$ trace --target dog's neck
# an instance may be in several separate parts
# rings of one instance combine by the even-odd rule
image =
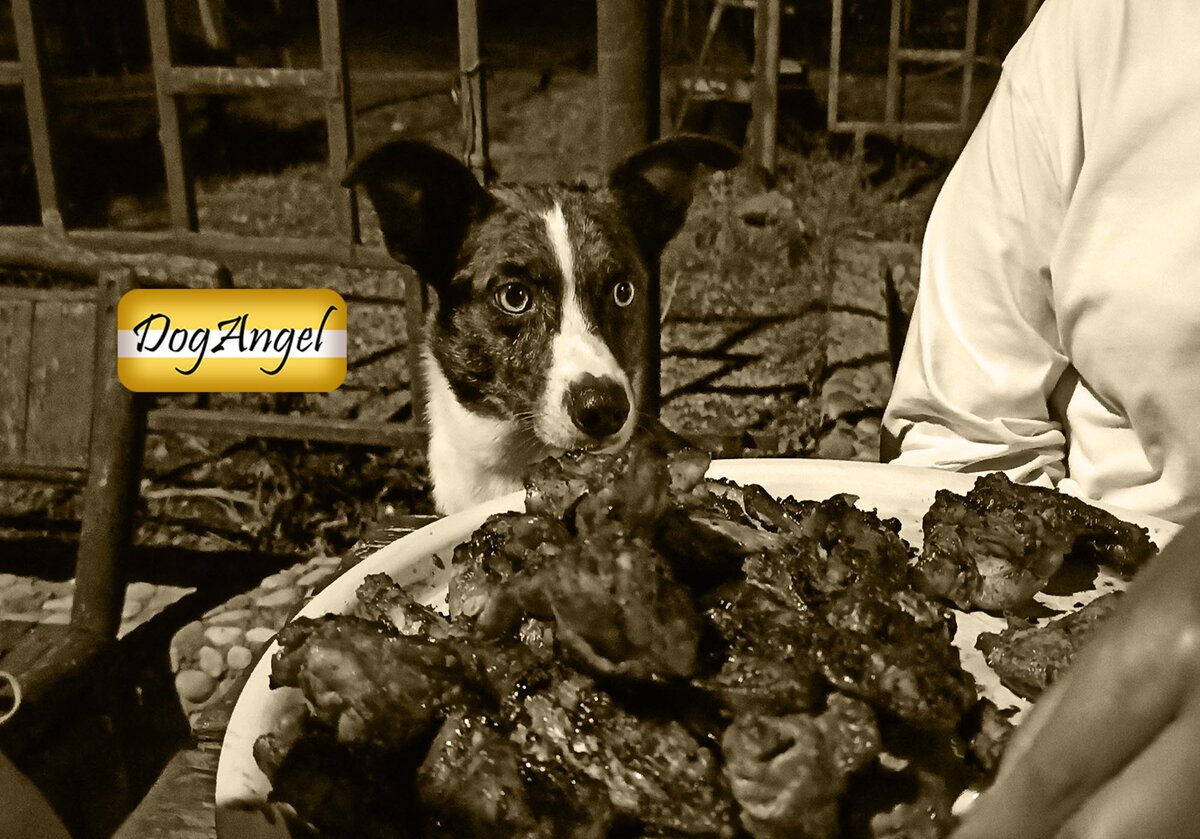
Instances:
[[[429,431],[428,464],[436,507],[441,512],[450,514],[522,488],[531,465],[553,453],[539,444],[534,436],[516,421],[483,416],[468,409],[460,403],[433,355],[426,349],[423,361],[426,391],[427,426]]]

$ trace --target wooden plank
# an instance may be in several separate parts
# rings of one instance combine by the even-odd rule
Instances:
[[[31,0],[12,0],[11,9],[23,79],[25,107],[43,226],[55,231],[62,231],[63,225],[58,199],[52,142],[37,25],[32,6]]]
[[[353,246],[360,242],[360,224],[357,191],[340,186],[355,148],[352,104],[347,57],[343,51],[342,0],[318,0],[320,42],[325,83],[328,162],[338,227],[344,241]]]
[[[207,232],[150,232],[103,230],[77,230],[68,232],[68,240],[82,245],[124,252],[161,252],[213,258],[226,262],[261,259],[318,264],[332,264],[346,267],[396,270],[400,265],[382,249],[360,245],[351,245],[343,240],[257,237]]]
[[[405,423],[375,423],[322,417],[262,414],[245,411],[209,411],[197,409],[160,408],[149,412],[148,427],[150,431],[186,433],[215,437],[257,437],[397,448],[415,448],[425,445],[425,433],[419,426]]]
[[[10,267],[22,267],[86,281],[92,286],[104,270],[126,266],[133,268],[143,284],[166,287],[218,288],[230,286],[231,279],[227,268],[212,260],[160,253],[140,254],[120,254],[81,248],[59,234],[51,234],[41,227],[0,227],[0,264]],[[64,294],[56,290],[53,295]]]
[[[958,132],[962,130],[962,126],[960,122],[933,121],[927,122],[920,121],[889,124],[877,121],[841,121],[829,127],[829,131],[837,133],[845,133],[864,134],[869,133],[894,134],[900,131],[909,133],[918,132],[936,133],[941,132]]]
[[[33,310],[32,302],[24,300],[8,300],[0,298],[0,470],[5,462],[18,462],[23,458],[25,437]]]
[[[915,63],[944,64],[955,64],[963,61],[967,54],[965,50],[952,49],[900,48],[898,48],[896,57],[899,61]],[[970,36],[970,26],[968,22],[968,36]],[[976,15],[978,9],[976,0]]]
[[[95,303],[44,301],[35,304],[33,312],[25,457],[25,461],[32,465],[74,468],[86,467],[90,435],[93,394],[92,363],[96,347]]]
[[[214,792],[220,753],[220,743],[201,742],[194,747],[183,749],[175,755],[143,799],[113,835],[115,839],[212,839],[216,836]]]
[[[76,581],[71,626],[107,638],[115,638],[119,626],[125,587],[125,568],[131,542],[144,451],[146,395],[129,392],[120,382],[117,372],[117,308],[120,298],[135,287],[133,271],[126,269],[107,272],[101,277],[98,298],[92,309],[94,354],[89,372],[89,389],[96,393],[96,406],[90,421],[92,441],[87,462],[88,472],[76,567]]]
[[[459,81],[458,86],[462,125],[462,136],[464,147],[463,159],[482,183],[487,183],[491,176],[486,97],[486,78],[482,60],[477,0],[457,0],[459,50]]]
[[[166,70],[162,85],[171,95],[190,94],[235,94],[290,91],[312,95],[322,95],[327,91],[326,73],[318,69],[254,68],[213,66],[195,67],[171,66]]]
[[[89,303],[95,300],[95,291],[91,289],[61,290],[37,288],[11,288],[0,286],[0,302],[11,301],[20,301],[29,303],[46,302],[80,302]]]
[[[169,86],[172,72],[169,21],[167,0],[146,0],[146,6],[159,121],[159,135],[164,157],[171,224],[176,231],[195,231],[198,226],[193,185],[183,140],[180,116],[177,100]]]
[[[24,74],[22,66],[19,61],[0,61],[0,86],[11,87],[18,87],[23,85],[24,81]]]

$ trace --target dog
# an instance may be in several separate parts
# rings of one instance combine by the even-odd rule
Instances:
[[[601,188],[577,184],[498,185],[486,190],[456,157],[415,140],[392,140],[352,163],[343,184],[363,187],[375,209],[386,248],[394,259],[411,267],[437,295],[428,314],[422,348],[429,467],[435,506],[441,513],[453,513],[521,488],[533,463],[572,449],[618,450],[628,443],[638,423],[650,328],[646,291],[662,251],[684,222],[702,168],[729,169],[741,159],[736,147],[700,135],[682,135],[655,142],[616,165]]]

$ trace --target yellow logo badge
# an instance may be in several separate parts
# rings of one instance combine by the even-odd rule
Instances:
[[[342,385],[347,371],[347,307],[340,295],[329,289],[136,289],[123,296],[118,307],[118,376],[128,390],[144,392],[328,392]]]

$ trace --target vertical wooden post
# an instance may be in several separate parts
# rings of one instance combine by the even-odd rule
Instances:
[[[486,184],[492,175],[489,154],[486,97],[486,81],[482,59],[477,0],[458,0],[459,76],[458,90],[461,113],[464,146],[463,159],[482,184]]]
[[[752,151],[760,166],[767,173],[773,175],[776,167],[776,149],[778,125],[778,96],[780,57],[781,0],[759,0],[754,13],[755,58],[754,63],[754,83],[752,103],[753,147]]]
[[[885,112],[884,121],[886,130],[893,134],[897,132],[900,111],[901,85],[900,49],[903,0],[892,0],[889,27],[889,35],[886,84],[885,93]]]
[[[660,69],[659,64],[659,2],[655,0],[604,0],[597,4],[597,56],[601,112],[601,143],[606,167],[611,168],[625,157],[659,136]]]
[[[88,471],[76,569],[76,587],[72,610],[72,626],[108,638],[115,637],[119,627],[125,587],[126,553],[131,545],[145,436],[145,408],[142,395],[126,390],[117,376],[117,305],[122,295],[135,286],[133,269],[123,268],[101,273],[96,301],[96,323],[95,394]]]
[[[840,84],[840,63],[842,40],[843,8],[843,0],[832,0],[832,5],[830,49],[827,102],[827,130],[835,132],[838,122],[838,115]]]
[[[973,81],[977,48],[977,33],[979,18],[979,0],[968,0],[966,24],[965,41],[963,52],[963,71],[960,107],[960,120],[963,132],[968,132],[972,124],[971,115],[971,105],[973,89]]]
[[[597,57],[601,112],[601,143],[604,166],[610,170],[628,155],[659,137],[660,129],[660,3],[656,0],[601,0],[597,5]],[[640,409],[656,415],[660,404],[660,378],[661,370],[659,265],[649,265],[650,280],[647,292],[647,354]]]
[[[171,61],[171,44],[167,0],[146,0],[152,62],[159,119],[159,137],[163,152],[171,223],[174,232],[195,232],[198,227],[194,192],[182,135],[182,129],[177,99],[170,85]]]
[[[323,69],[326,75],[326,100],[325,105],[330,175],[335,196],[335,206],[340,233],[350,247],[360,241],[360,230],[357,194],[354,189],[341,188],[340,184],[354,151],[353,111],[347,58],[343,50],[342,0],[318,0],[319,32]]]
[[[63,233],[63,220],[59,209],[52,143],[42,65],[42,55],[39,39],[40,30],[34,12],[31,0],[12,0],[11,8],[21,70],[26,113],[43,226],[57,234]]]

